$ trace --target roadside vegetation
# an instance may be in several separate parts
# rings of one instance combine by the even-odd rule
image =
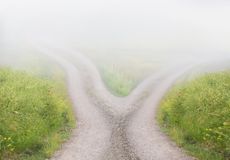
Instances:
[[[158,113],[158,120],[164,131],[181,146],[185,148],[190,154],[202,160],[230,160],[230,72],[223,72],[219,73],[210,73],[184,83],[173,88],[163,100]]]
[[[0,68],[0,160],[43,160],[51,156],[69,136],[71,130],[75,125],[75,121],[64,83],[47,78],[37,76],[23,72],[4,68]]]
[[[102,77],[106,85],[111,91],[113,93],[116,95],[121,96],[127,96],[136,85],[137,84],[137,80],[134,80],[134,78],[127,74],[123,71],[120,69],[116,67],[105,67],[101,69],[102,71]]]
[[[157,68],[161,66],[162,64],[161,58],[155,56],[155,57],[150,54],[145,54],[138,51],[132,50],[119,50],[115,49],[109,50],[104,50],[99,51],[95,50],[83,50],[82,52],[87,55],[88,58],[96,65],[100,72],[103,80],[108,89],[116,96],[125,96],[129,95],[132,90],[146,77],[154,72]]]
[[[125,66],[121,64],[117,65],[108,65],[101,66],[99,67],[101,72],[102,79],[103,79],[105,84],[114,95],[121,96],[128,96],[133,89],[137,86],[139,82],[141,82],[144,78],[145,77],[151,73],[152,71],[153,66],[144,64],[139,62],[140,63],[135,63],[135,67],[134,67],[131,65],[129,65]]]

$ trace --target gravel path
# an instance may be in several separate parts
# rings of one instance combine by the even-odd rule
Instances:
[[[93,64],[86,58],[79,53],[61,48],[51,49],[44,49],[39,48],[40,51],[53,59],[62,66],[66,73],[66,80],[68,84],[69,92],[72,99],[77,120],[77,128],[74,130],[72,138],[65,143],[59,151],[57,151],[52,160],[170,160],[188,160],[193,159],[185,154],[163,134],[160,131],[155,121],[155,112],[159,102],[171,85],[183,74],[191,68],[191,66],[183,65],[171,66],[158,72],[144,81],[128,96],[123,98],[114,96],[107,90],[102,81],[99,73]],[[60,53],[69,53],[67,57]]]

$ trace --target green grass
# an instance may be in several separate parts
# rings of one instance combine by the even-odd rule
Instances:
[[[230,72],[223,72],[221,73],[213,73],[207,74],[173,88],[164,99],[159,110],[157,119],[165,132],[181,146],[185,148],[190,154],[202,160],[230,160]]]
[[[120,69],[116,67],[106,67],[102,68],[102,77],[106,85],[115,95],[122,96],[127,96],[135,86],[138,83],[133,78],[124,72]]]
[[[55,81],[37,77],[23,72],[15,71],[1,68],[0,71],[0,141],[0,159],[15,160],[43,160],[49,157],[59,148],[61,143],[69,137],[71,129],[75,126],[74,116],[71,108],[71,104],[66,93],[67,93],[64,84]]]
[[[146,52],[142,52],[134,53],[134,51],[120,50],[113,49],[113,50],[98,51],[96,50],[83,50],[82,52],[86,54],[91,61],[97,66],[101,74],[103,80],[107,87],[111,92],[117,96],[126,96],[130,94],[130,93],[138,84],[140,82],[146,77],[154,72],[157,68],[161,66],[162,64],[159,59],[155,57],[155,58],[150,55],[144,54],[146,55],[142,55]]]
[[[138,84],[140,82],[152,72],[154,67],[156,68],[157,67],[153,64],[144,62],[142,62],[134,58],[133,58],[128,61],[132,64],[126,64],[126,62],[120,63],[113,63],[101,65],[99,65],[100,72],[105,84],[109,89],[111,92],[117,96],[126,96],[130,94],[130,93]]]

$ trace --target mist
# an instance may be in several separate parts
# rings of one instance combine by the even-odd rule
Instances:
[[[228,20],[230,15],[230,2],[225,0],[214,0],[210,1],[204,0],[197,1],[167,0],[108,0],[47,0],[8,0],[0,2],[0,20],[1,48],[17,44],[19,46],[28,46],[39,42],[66,45],[74,47],[77,51],[99,53],[116,54],[120,52],[131,54],[149,54],[155,56],[174,57],[176,54],[184,57],[196,57],[218,56],[229,56],[230,46],[230,21]]]
[[[212,160],[229,159],[230,153],[230,50],[230,0],[0,0],[0,160],[49,160],[180,160],[208,159]]]

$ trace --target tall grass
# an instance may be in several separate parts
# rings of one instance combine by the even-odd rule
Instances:
[[[158,119],[161,125],[170,136],[181,146],[188,150],[189,153],[203,160],[230,160],[230,72],[224,72],[222,73],[213,73],[207,74],[181,85],[174,87],[164,99],[159,110]]]
[[[101,73],[101,75],[106,85],[111,91],[114,94],[118,96],[126,96],[134,89],[136,85],[155,70],[161,65],[160,61],[149,57],[149,56],[138,53],[140,52],[134,54],[134,51],[118,50],[114,50],[110,51],[107,50],[98,52],[95,54],[96,51],[84,51],[89,57],[96,65],[99,69]]]
[[[7,69],[2,69],[1,67],[0,72],[0,144],[0,159],[13,159],[18,160],[22,159],[35,160],[43,160],[48,157],[50,157],[53,153],[69,135],[70,131],[74,126],[74,117],[72,113],[70,102],[67,97],[65,87],[53,81],[35,77],[22,72],[14,71]]]
[[[136,80],[131,76],[126,73],[117,67],[113,66],[109,66],[111,67],[103,67],[102,70],[102,77],[106,85],[115,95],[122,96],[127,96],[135,86],[137,84],[137,80]]]

